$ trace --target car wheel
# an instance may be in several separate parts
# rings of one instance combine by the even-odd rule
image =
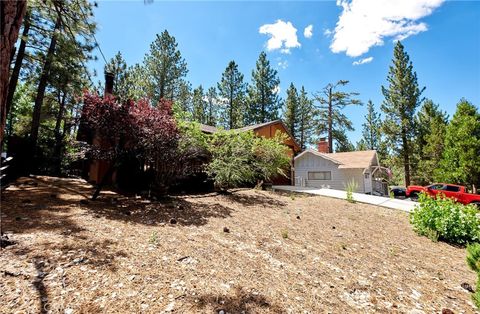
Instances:
[[[477,206],[478,209],[480,209],[480,202],[476,201],[469,203],[476,206]]]
[[[410,193],[410,199],[413,201],[417,202],[419,197],[418,196],[418,192],[414,192]]]

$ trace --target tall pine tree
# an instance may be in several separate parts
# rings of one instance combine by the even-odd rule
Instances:
[[[206,112],[207,103],[204,98],[204,91],[202,85],[198,86],[195,90],[194,88],[192,101],[193,109],[192,116],[194,121],[204,124],[206,124],[207,113]]]
[[[218,105],[218,101],[217,92],[215,87],[210,87],[207,92],[206,95],[207,106],[206,113],[206,124],[212,126],[216,126],[217,124],[219,106]]]
[[[455,183],[459,184],[480,186],[480,112],[475,106],[463,98],[457,106],[457,109],[452,119],[446,129],[443,155],[438,168],[435,172],[435,178],[439,181]]]
[[[245,106],[244,107],[245,93],[245,85],[243,81],[244,76],[238,71],[238,66],[234,61],[230,61],[223,74],[221,80],[217,85],[220,97],[224,100],[224,104],[222,112],[222,120],[224,128],[230,129],[239,128],[243,126]]]
[[[440,109],[438,105],[433,103],[431,100],[426,100],[417,114],[416,118],[417,132],[415,143],[415,152],[414,156],[415,161],[413,169],[413,176],[417,182],[424,185],[434,182],[434,172],[438,167],[443,153],[445,136],[448,120],[448,115]]]
[[[262,51],[256,63],[256,67],[254,71],[252,71],[252,80],[251,85],[248,86],[248,105],[246,119],[246,124],[253,124],[262,123],[277,119],[281,105],[281,104],[278,94],[278,87],[280,83],[277,71],[271,67],[269,60],[267,58],[266,53]]]
[[[307,145],[311,144],[316,127],[315,122],[315,109],[313,104],[313,100],[309,98],[304,86],[302,86],[298,99],[299,105],[298,119],[297,138],[296,138],[302,150],[306,149]]]
[[[416,110],[423,100],[421,95],[425,88],[419,88],[417,80],[417,75],[413,68],[411,61],[401,42],[397,41],[394,49],[393,64],[390,66],[387,78],[388,83],[387,87],[382,86],[382,92],[385,98],[381,108],[386,115],[383,127],[384,132],[387,138],[401,158],[403,164],[405,185],[410,185],[411,177],[411,160],[413,152],[412,142],[415,135],[415,121],[414,116]]]
[[[182,80],[188,72],[187,65],[180,52],[175,37],[170,35],[166,29],[159,36],[158,33],[155,40],[150,46],[150,52],[145,56],[144,63],[144,68],[146,72],[148,80],[148,95],[155,105],[161,99],[173,100],[177,98]]]
[[[374,110],[375,108],[373,103],[370,99],[367,104],[367,113],[365,116],[365,123],[362,124],[363,129],[362,132],[363,139],[367,149],[370,150],[377,150],[379,146],[380,142],[381,130],[381,123],[380,114]]]
[[[351,146],[346,144],[346,131],[353,131],[354,129],[352,123],[342,111],[346,106],[353,105],[360,105],[361,103],[359,99],[353,98],[359,94],[355,92],[349,92],[339,91],[338,88],[349,83],[345,80],[341,80],[334,84],[331,83],[324,87],[323,90],[315,95],[315,99],[319,104],[317,105],[319,117],[318,118],[318,134],[327,133],[329,148],[329,153],[333,153],[333,141],[336,140],[337,144],[342,148],[347,147],[351,148]]]
[[[297,131],[299,127],[299,118],[300,110],[299,106],[300,106],[298,93],[293,83],[292,82],[286,92],[287,96],[285,104],[286,107],[284,120],[287,127],[293,137],[297,139]]]

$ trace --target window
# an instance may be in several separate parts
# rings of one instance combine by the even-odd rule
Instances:
[[[432,190],[442,190],[444,189],[444,185],[442,184],[433,184],[435,185],[431,185],[427,187],[430,188]]]
[[[308,172],[308,179],[311,180],[331,180],[331,171],[321,171],[317,172]]]
[[[447,191],[454,192],[459,192],[460,188],[461,187],[451,185],[447,185],[445,190]]]

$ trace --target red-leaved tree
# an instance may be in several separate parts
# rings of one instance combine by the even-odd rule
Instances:
[[[136,102],[130,101],[121,105],[113,96],[101,97],[95,94],[85,93],[82,115],[82,124],[91,133],[91,155],[93,159],[109,161],[109,168],[97,186],[93,199],[97,198],[102,187],[120,165],[129,157],[135,157],[155,174],[155,183],[159,188],[166,187],[175,175],[172,171],[171,163],[175,163],[175,157],[179,135],[176,124],[172,114],[172,106],[171,102],[163,100],[155,107],[151,106],[147,100],[141,100]]]

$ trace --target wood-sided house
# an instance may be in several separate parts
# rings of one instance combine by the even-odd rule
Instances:
[[[279,132],[287,135],[286,139],[284,143],[289,149],[288,155],[292,158],[292,166],[294,156],[299,153],[301,149],[299,145],[294,138],[282,120],[275,120],[259,124],[252,125],[237,129],[234,129],[234,131],[242,132],[253,131],[256,135],[268,138],[272,138]],[[293,185],[293,168],[291,168],[289,172],[290,176],[286,178],[282,176],[272,180],[274,184],[280,184]],[[218,131],[218,129],[212,126],[201,124],[200,127],[203,132],[212,134]]]
[[[379,164],[377,153],[375,150],[346,152],[338,153],[330,153],[322,152],[311,149],[308,149],[294,158],[295,180],[295,185],[298,186],[324,188],[328,188],[340,190],[345,190],[346,186],[350,181],[354,180],[357,184],[357,188],[356,192],[370,194],[387,195],[387,184],[383,178],[382,174],[386,169]]]

